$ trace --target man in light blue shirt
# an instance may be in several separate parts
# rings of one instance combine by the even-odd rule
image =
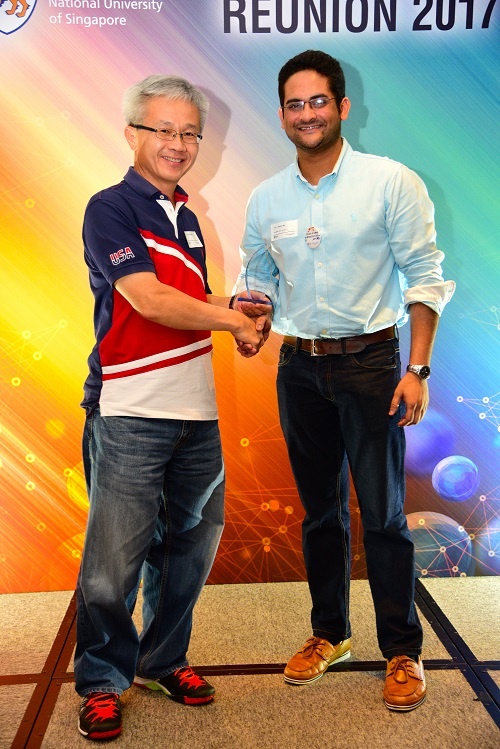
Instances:
[[[388,663],[383,698],[388,709],[406,711],[419,707],[427,694],[421,657],[422,631],[414,605],[414,550],[404,513],[404,427],[420,422],[427,408],[429,367],[439,316],[454,292],[455,283],[443,281],[441,266],[444,254],[435,247],[434,209],[422,180],[405,166],[386,158],[355,152],[341,136],[341,122],[347,119],[351,103],[345,96],[344,75],[338,62],[323,52],[307,51],[288,61],[279,73],[280,124],[298,151],[295,163],[258,186],[250,198],[241,250],[243,261],[233,306],[248,314],[268,314],[273,330],[284,335],[277,380],[280,418],[298,491],[306,513],[303,525],[303,549],[312,601],[312,635],[286,665],[285,682],[302,685],[319,679],[329,666],[350,657],[349,589],[350,557],[348,465],[351,471],[362,515],[368,575],[375,608],[379,646]],[[397,328],[409,318],[411,330],[410,360],[406,373],[401,377]],[[255,351],[240,343],[240,352],[251,357]]]

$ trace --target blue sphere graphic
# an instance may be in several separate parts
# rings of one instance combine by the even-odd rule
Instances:
[[[432,474],[432,483],[434,488],[444,499],[454,502],[460,502],[468,499],[476,492],[479,486],[480,480],[479,472],[477,466],[469,459],[463,456],[454,455],[441,460],[435,467]]]
[[[426,414],[424,420],[417,425],[405,430],[406,440],[406,456],[405,465],[408,472],[414,475],[430,475],[436,464],[441,460],[454,452],[456,439],[454,430],[450,425],[448,419],[439,412],[429,409]]]
[[[496,516],[480,529],[473,534],[473,551],[477,561],[478,570],[485,575],[500,575],[500,517]]]
[[[407,518],[408,524],[415,547],[415,559],[416,573],[418,577],[448,577],[465,576],[473,573],[472,543],[466,530],[453,519],[439,513],[424,511],[409,514]]]

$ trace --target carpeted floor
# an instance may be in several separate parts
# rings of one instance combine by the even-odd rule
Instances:
[[[417,602],[425,634],[424,653],[428,684],[428,699],[418,710],[402,715],[385,709],[381,697],[385,667],[377,646],[372,602],[367,581],[352,581],[352,659],[341,664],[316,683],[302,688],[285,685],[281,673],[284,663],[310,633],[309,622],[310,599],[305,582],[206,586],[197,607],[189,656],[191,664],[201,667],[218,692],[213,704],[196,708],[180,705],[160,695],[132,688],[122,696],[124,731],[112,745],[132,749],[147,746],[184,749],[385,749],[388,745],[414,749],[498,749],[500,745],[500,577],[442,579],[417,581]],[[0,749],[74,749],[95,745],[77,734],[78,700],[72,681],[72,656],[74,645],[74,603],[71,592],[0,596],[1,651],[0,668]]]

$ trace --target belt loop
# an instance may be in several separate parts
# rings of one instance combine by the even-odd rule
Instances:
[[[341,344],[341,350],[342,356],[346,356],[347,351],[346,348],[346,342],[344,338],[343,338],[340,340]]]
[[[295,353],[296,353],[300,350],[301,346],[301,341],[303,340],[299,337],[296,338],[295,347]]]

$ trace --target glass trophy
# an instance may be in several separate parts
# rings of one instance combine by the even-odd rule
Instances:
[[[268,299],[260,299],[252,296],[252,286],[257,285],[259,281],[266,283],[275,274],[275,266],[265,246],[252,255],[248,261],[245,270],[245,285],[248,297],[238,296],[236,300],[243,302],[268,305],[273,307],[273,303]]]

